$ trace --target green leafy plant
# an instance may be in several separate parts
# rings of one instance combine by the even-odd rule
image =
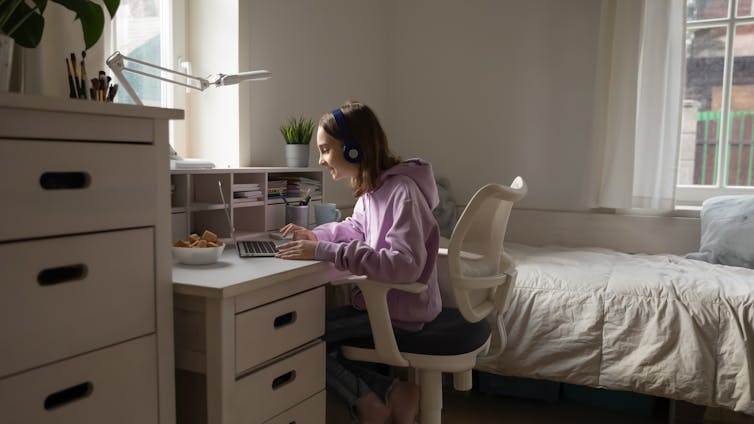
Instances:
[[[280,126],[280,131],[285,140],[286,144],[309,144],[315,127],[315,123],[312,119],[300,117],[290,117],[284,124]]]
[[[0,0],[0,32],[14,39],[16,43],[23,47],[30,48],[37,47],[43,34],[45,22],[44,15],[48,0]],[[105,17],[101,6],[97,3],[90,0],[49,0],[70,10],[76,14],[74,20],[78,19],[81,23],[86,50],[92,47],[100,38],[104,29]],[[112,19],[120,6],[120,0],[102,0]]]

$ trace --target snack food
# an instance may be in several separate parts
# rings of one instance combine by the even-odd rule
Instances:
[[[192,233],[187,241],[179,240],[174,243],[174,247],[204,248],[209,247],[217,247],[222,246],[222,242],[218,238],[216,234],[208,230],[205,230],[200,237],[197,233]]]

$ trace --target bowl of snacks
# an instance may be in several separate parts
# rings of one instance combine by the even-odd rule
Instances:
[[[173,257],[179,262],[183,264],[194,265],[203,265],[216,263],[219,259],[226,245],[218,239],[217,235],[209,231],[205,230],[200,237],[197,233],[193,233],[189,236],[189,240],[180,240],[174,243],[172,250]]]

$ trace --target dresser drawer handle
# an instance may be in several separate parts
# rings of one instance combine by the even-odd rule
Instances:
[[[54,393],[47,396],[44,402],[44,408],[47,410],[51,410],[61,406],[84,398],[90,395],[93,391],[93,384],[89,382],[78,384]]]
[[[39,182],[41,187],[47,190],[68,189],[82,189],[86,188],[90,185],[91,181],[90,175],[85,172],[46,172],[41,175]]]
[[[275,318],[273,324],[275,329],[276,329],[292,324],[296,321],[297,317],[297,313],[294,311],[292,311],[279,316]]]
[[[293,382],[296,378],[296,374],[295,370],[292,370],[275,378],[272,382],[271,386],[273,390],[277,390],[281,387]]]
[[[45,269],[39,272],[37,279],[39,285],[46,286],[84,279],[87,276],[88,270],[87,266],[83,264],[74,264],[76,265],[71,265]]]

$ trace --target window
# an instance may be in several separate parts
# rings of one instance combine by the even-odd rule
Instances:
[[[119,51],[124,55],[165,67],[170,67],[171,45],[170,4],[170,0],[121,0],[120,7],[113,21],[112,40],[113,51]],[[171,105],[167,89],[163,87],[159,80],[142,76],[137,74],[127,72],[123,75],[129,82],[145,105],[151,106],[166,107]],[[119,91],[118,102],[134,104],[132,100],[125,91]],[[128,65],[150,73],[155,73],[155,69],[133,63]]]
[[[117,50],[126,56],[135,58],[170,69],[176,69],[177,56],[185,56],[186,25],[185,21],[186,7],[186,0],[121,0],[119,10],[112,22],[108,55]],[[158,80],[125,71],[124,76],[132,86],[143,103],[148,106],[177,108],[181,109],[185,107],[186,99],[186,90],[177,85],[163,84]],[[170,145],[183,149],[186,145],[185,121],[170,121]],[[116,100],[120,103],[134,103],[126,91],[121,89]],[[141,67],[146,72],[155,73],[160,71],[147,67]],[[139,67],[140,65],[130,62],[128,66]],[[166,73],[165,77],[171,76]]]
[[[754,0],[686,0],[687,13],[685,31],[685,78],[683,90],[683,110],[676,197],[678,204],[698,204],[706,198],[716,195],[754,193],[754,80]]]

